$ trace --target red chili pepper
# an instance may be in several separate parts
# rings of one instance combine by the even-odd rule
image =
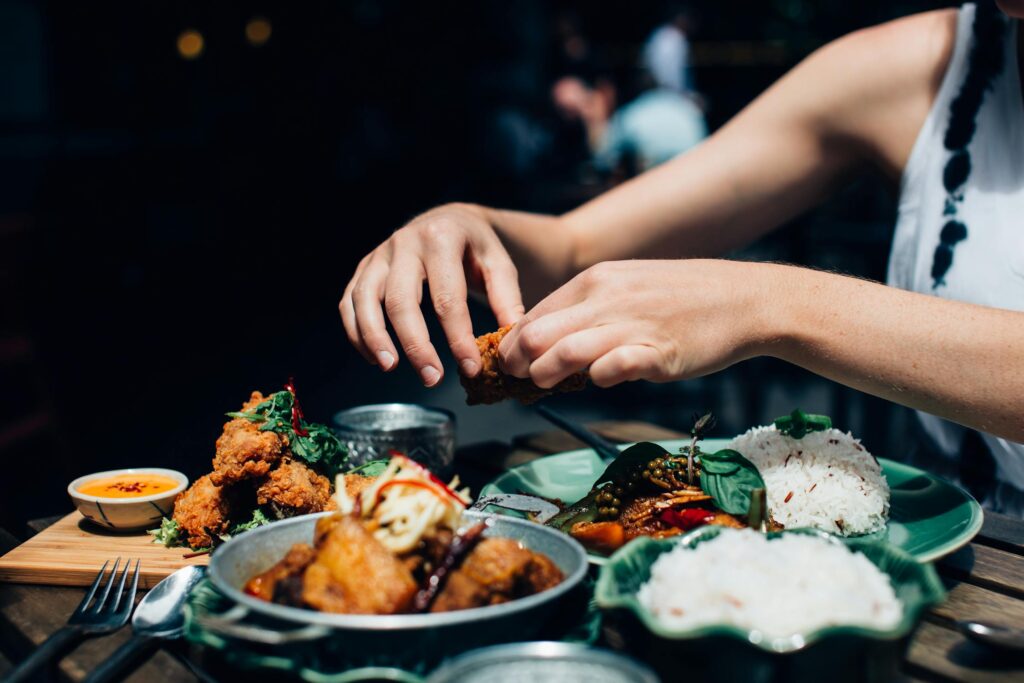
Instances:
[[[304,437],[308,436],[308,431],[301,425],[304,418],[304,414],[296,394],[294,379],[293,377],[289,377],[288,381],[285,385],[285,389],[289,391],[293,397],[293,404],[291,410],[291,421],[294,432],[299,436]]]
[[[686,508],[679,510],[669,508],[662,511],[659,517],[660,520],[682,530],[687,531],[707,524],[713,520],[715,512],[702,508]]]
[[[430,481],[438,486],[461,506],[465,507],[465,503],[460,496],[441,480],[426,468],[400,452],[393,450],[388,453],[393,457],[398,458],[405,464],[410,466],[414,466],[426,474]]]
[[[375,499],[374,506],[378,504],[382,498],[385,490],[393,486],[408,486],[420,488],[429,491],[440,498],[444,495],[429,484],[413,480],[402,480],[398,479],[389,481],[383,484],[378,491]]]

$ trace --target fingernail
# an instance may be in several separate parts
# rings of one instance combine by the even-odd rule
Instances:
[[[461,361],[460,366],[463,375],[467,377],[471,377],[475,376],[479,369],[479,364],[473,360],[468,359]]]
[[[389,351],[377,351],[376,358],[381,368],[386,370],[391,368],[394,362],[394,357]]]
[[[436,384],[440,378],[440,372],[431,366],[424,366],[420,371],[421,378],[426,386],[430,387]]]

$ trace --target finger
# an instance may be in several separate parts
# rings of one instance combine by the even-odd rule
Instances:
[[[429,338],[429,333],[420,306],[422,300],[423,282],[425,275],[422,264],[417,257],[396,257],[392,264],[385,287],[385,310],[404,352],[418,373],[424,385],[430,388],[439,383],[443,374],[441,362]]]
[[[518,277],[518,272],[507,252],[502,247],[490,250],[482,264],[485,289],[490,306],[500,327],[515,324],[525,313]]]
[[[643,345],[628,345],[616,347],[592,363],[589,371],[590,377],[594,384],[600,387],[609,387],[627,381],[634,381],[640,379],[656,379],[661,375],[658,371],[660,356],[658,351],[652,347]]]
[[[469,235],[469,248],[466,253],[471,275],[481,281],[491,308],[500,327],[515,324],[525,312],[519,282],[517,269],[504,245],[492,229],[485,231],[472,231]]]
[[[358,334],[368,351],[375,359],[382,370],[390,371],[397,365],[398,359],[396,348],[387,331],[381,304],[389,268],[382,258],[375,257],[368,262],[361,276],[353,288],[351,297]]]
[[[352,292],[356,283],[361,276],[363,268],[369,257],[364,257],[352,277],[347,284],[339,304],[339,311],[348,340],[357,351],[372,365],[378,365],[377,360],[364,344],[359,330],[352,301]]]
[[[589,269],[557,289],[526,313],[505,337],[499,346],[500,358],[505,359],[519,343],[519,337],[530,322],[537,320],[544,316],[569,307],[585,299],[589,284],[593,278]],[[517,364],[514,372],[515,376],[526,377],[525,370],[520,359]],[[502,369],[506,372],[512,372],[505,364],[502,360]],[[547,350],[545,345],[539,352]]]
[[[467,300],[468,294],[465,273],[462,266],[461,254],[454,249],[450,249],[429,257],[426,262],[427,281],[433,306],[444,331],[451,350],[463,375],[473,377],[480,371],[481,363],[480,353],[475,341]]]
[[[350,285],[339,304],[339,309],[343,323],[346,335],[350,343],[367,362],[372,365],[380,365],[378,361],[365,345],[360,334],[355,312],[350,293],[351,286]]]
[[[551,388],[570,375],[586,369],[594,362],[622,344],[629,333],[629,327],[621,325],[604,325],[575,332],[558,340],[552,347],[530,365],[529,374],[534,383],[541,388]]]
[[[564,309],[555,311],[537,318],[532,310],[517,326],[507,334],[499,347],[501,366],[505,372],[518,377],[532,376],[531,365],[545,354],[559,341],[569,335],[592,326],[595,307],[577,304]]]

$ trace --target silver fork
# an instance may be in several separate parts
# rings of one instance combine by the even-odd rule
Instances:
[[[70,617],[67,624],[52,635],[4,679],[4,683],[12,683],[33,680],[40,669],[51,661],[61,657],[86,638],[110,633],[124,626],[131,615],[138,586],[140,561],[136,560],[130,587],[125,589],[131,563],[130,558],[125,564],[118,579],[117,575],[121,558],[117,558],[109,574],[109,578],[97,597],[97,592],[110,561],[105,562],[83,600]],[[111,592],[116,581],[117,585],[116,591]]]

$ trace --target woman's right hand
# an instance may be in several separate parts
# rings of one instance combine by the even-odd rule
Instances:
[[[443,366],[430,338],[421,308],[424,281],[450,347],[462,374],[471,377],[479,373],[481,360],[474,337],[467,301],[469,290],[485,295],[501,327],[515,323],[525,313],[516,268],[482,208],[465,204],[447,204],[421,215],[393,234],[360,262],[341,299],[339,307],[348,338],[367,361],[388,372],[398,365],[398,351],[387,330],[385,317],[391,324],[400,344],[425,386],[435,386],[443,376]]]

